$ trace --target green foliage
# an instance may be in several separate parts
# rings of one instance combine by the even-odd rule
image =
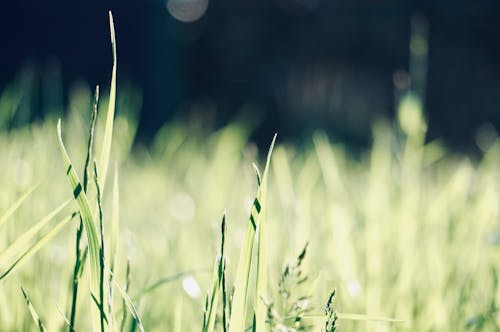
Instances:
[[[183,124],[171,124],[161,130],[152,148],[130,147],[137,124],[127,116],[126,104],[116,92],[116,44],[110,15],[114,61],[108,109],[104,123],[99,123],[97,91],[92,110],[88,140],[84,140],[92,94],[83,87],[75,93],[74,100],[87,100],[88,108],[73,107],[65,120],[65,143],[62,138],[60,121],[56,138],[53,119],[0,133],[0,157],[2,164],[0,203],[2,232],[0,238],[0,330],[25,330],[32,318],[39,329],[51,331],[67,328],[58,307],[69,313],[69,331],[165,330],[242,331],[333,331],[340,328],[350,331],[449,331],[498,329],[500,292],[498,285],[500,251],[499,244],[500,140],[482,143],[483,154],[476,159],[453,154],[436,141],[426,143],[426,124],[418,97],[407,95],[401,103],[396,126],[379,121],[374,127],[372,148],[355,158],[340,144],[333,144],[324,133],[318,133],[300,148],[292,145],[276,145],[271,164],[274,139],[262,174],[248,166],[260,158],[243,124],[233,124],[207,136]],[[221,248],[209,280],[207,262],[211,256],[206,248],[214,245],[219,231],[212,220],[225,208],[231,218],[223,219]],[[281,271],[277,268],[289,252],[309,241],[307,262],[303,260],[305,252]],[[112,198],[104,191],[110,160],[116,161]],[[203,304],[198,286],[211,291],[206,299],[204,320],[198,320]],[[68,180],[78,212],[68,211]],[[94,175],[90,177],[94,145],[100,148],[99,162],[93,164]],[[0,101],[0,108],[14,109],[15,97]],[[17,294],[19,283],[30,289],[30,297],[23,291],[24,299]],[[330,294],[324,314],[318,309],[326,294]],[[58,160],[57,142],[65,167],[53,167]],[[64,210],[67,217],[50,224]],[[77,215],[81,222],[66,228]],[[35,310],[30,298],[43,305]],[[36,192],[28,186],[32,183],[40,183]],[[305,275],[319,276],[313,284]],[[73,160],[69,158],[65,144],[71,148]],[[82,170],[82,183],[75,169]],[[1,94],[15,96],[15,91]],[[329,293],[334,285],[338,292]],[[31,319],[25,310],[27,302]]]

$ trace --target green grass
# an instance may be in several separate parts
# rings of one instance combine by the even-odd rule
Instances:
[[[0,158],[3,166],[0,181],[0,331],[44,330],[109,331],[267,331],[271,325],[275,330],[346,331],[498,331],[500,325],[498,280],[500,255],[500,140],[481,144],[483,155],[475,159],[449,152],[437,141],[425,143],[426,125],[418,98],[408,95],[400,104],[397,123],[377,122],[373,129],[373,145],[360,155],[353,156],[341,143],[334,143],[320,131],[299,147],[270,140],[271,147],[257,147],[248,140],[249,129],[236,122],[214,133],[205,135],[180,122],[164,126],[151,146],[130,149],[137,125],[129,110],[131,94],[116,92],[116,44],[110,15],[114,61],[109,98],[100,102],[96,91],[93,107],[90,89],[82,87],[74,91],[69,112],[61,123],[52,118],[20,128],[0,131]],[[262,174],[251,165],[269,150]],[[7,110],[17,99],[11,90],[0,103]],[[109,164],[115,164],[112,186],[105,187]]]

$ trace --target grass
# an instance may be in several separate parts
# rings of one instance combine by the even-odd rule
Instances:
[[[248,128],[236,122],[206,137],[185,124],[171,123],[161,130],[152,146],[131,148],[137,122],[131,117],[129,95],[116,93],[116,44],[110,15],[114,59],[109,100],[99,101],[97,88],[93,104],[90,89],[81,88],[75,92],[63,124],[51,118],[19,128],[0,131],[0,157],[4,166],[0,178],[0,325],[2,331],[38,330],[163,331],[323,331],[498,331],[500,326],[498,277],[500,253],[499,195],[500,143],[497,138],[481,144],[484,153],[477,159],[448,152],[438,141],[425,142],[426,124],[418,98],[408,95],[400,103],[397,123],[377,122],[373,130],[373,145],[358,157],[351,154],[342,144],[333,142],[321,131],[300,147],[272,142],[262,173],[253,164],[265,150],[248,141]],[[116,163],[111,190],[106,187],[109,164]],[[0,104],[9,109],[18,98],[6,98],[17,93],[10,91]],[[297,259],[286,262],[295,252],[302,252]],[[205,299],[199,289],[210,290]]]

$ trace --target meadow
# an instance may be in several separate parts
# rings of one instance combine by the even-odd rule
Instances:
[[[60,124],[61,140],[58,136],[58,120],[54,115],[21,127],[8,126],[19,103],[15,89],[5,89],[0,98],[2,114],[0,137],[0,276],[0,331],[90,331],[143,330],[150,331],[304,331],[499,331],[500,327],[498,276],[500,272],[500,141],[495,136],[480,141],[482,156],[475,158],[450,152],[438,141],[426,142],[426,124],[419,98],[409,95],[401,100],[395,123],[381,119],[374,125],[372,147],[354,155],[342,143],[333,141],[320,131],[298,146],[280,142],[279,135],[266,167],[267,146],[257,146],[249,141],[250,129],[243,123],[234,123],[211,134],[197,130],[195,125],[178,122],[165,125],[150,146],[133,145],[137,124],[134,108],[141,104],[134,92],[117,92],[115,113],[115,80],[113,75],[110,91],[102,94],[95,108],[92,88],[82,85],[74,89],[69,107]],[[325,306],[335,288],[335,296],[325,312]],[[75,298],[75,275],[79,290]]]

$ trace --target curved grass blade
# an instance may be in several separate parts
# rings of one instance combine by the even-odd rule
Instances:
[[[128,309],[133,319],[134,320],[141,331],[142,332],[144,332],[144,328],[142,322],[142,321],[133,303],[126,291],[123,290],[118,283],[114,280],[114,284],[118,290],[121,296],[124,301],[124,303]]]
[[[257,263],[257,280],[255,302],[255,320],[256,324],[255,328],[256,332],[263,332],[266,330],[267,308],[266,303],[262,300],[267,294],[267,230],[266,219],[267,183],[270,164],[272,154],[277,135],[275,134],[271,143],[268,153],[264,171],[258,196],[261,206],[261,212],[257,226],[258,232]]]
[[[37,184],[32,187],[16,201],[11,205],[8,209],[0,218],[0,228],[10,217],[22,204],[30,195],[39,185],[40,184]]]
[[[100,244],[95,222],[89,204],[86,194],[82,189],[82,186],[75,170],[72,164],[62,140],[61,129],[61,120],[59,119],[57,127],[60,148],[66,170],[66,174],[73,190],[73,195],[78,204],[80,215],[82,219],[87,239],[90,256],[91,280],[91,292],[94,293],[99,290],[100,262]],[[100,318],[98,314],[92,309],[93,325],[94,327],[99,326]]]
[[[99,168],[100,172],[99,182],[101,186],[101,190],[104,192],[105,185],[110,156],[112,141],[114,121],[116,97],[116,78],[117,66],[116,43],[115,31],[113,17],[111,11],[109,11],[109,22],[110,28],[113,59],[113,65],[111,82],[109,100],[108,109],[106,117],[105,129],[102,148],[100,158]]]
[[[168,276],[162,278],[139,291],[132,299],[136,301],[146,294],[151,292],[164,285],[175,281],[180,279],[185,276],[194,274],[200,272],[209,272],[211,268],[202,268],[198,269],[189,270],[181,272]]]
[[[40,249],[58,233],[64,226],[76,216],[76,212],[64,219],[55,227],[50,231],[44,235],[34,244],[27,250],[11,265],[7,269],[7,270],[0,275],[0,280],[6,277],[15,267],[21,263],[26,259],[30,257]]]
[[[21,286],[21,290],[23,295],[26,302],[32,318],[35,324],[37,325],[40,332],[45,332],[46,330],[38,314],[30,300],[27,294]]]
[[[0,262],[5,262],[12,258],[18,252],[27,245],[29,241],[33,239],[36,234],[69,204],[72,200],[70,199],[63,203],[58,207],[42,219],[36,224],[24,233],[18,238],[9,246],[3,250],[0,254]]]

